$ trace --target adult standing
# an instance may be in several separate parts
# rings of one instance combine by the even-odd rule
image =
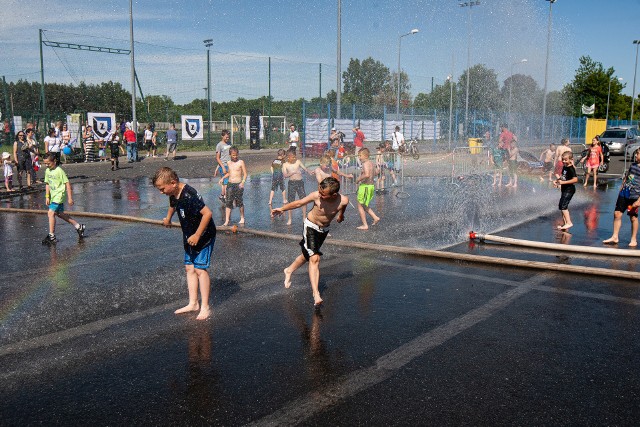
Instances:
[[[330,148],[333,149],[337,150],[339,148],[341,137],[339,131],[338,133],[335,127],[331,129],[331,134],[330,132],[329,140]]]
[[[146,157],[150,157],[152,155],[153,149],[153,132],[151,129],[151,125],[147,124],[144,131],[144,147],[147,148],[147,152]]]
[[[27,186],[30,188],[32,184],[32,170],[33,170],[31,158],[31,150],[27,141],[25,131],[17,131],[13,147],[13,158],[17,165],[19,189],[22,189],[22,176],[23,172],[26,172],[27,182]]]
[[[395,125],[395,129],[392,135],[392,148],[394,152],[392,156],[394,157],[393,164],[393,168],[397,174],[400,172],[401,166],[401,157],[400,153],[404,152],[405,144],[405,140],[404,135],[400,131],[400,127]],[[395,178],[394,181],[395,184]]]
[[[295,123],[290,125],[289,144],[289,149],[293,149],[295,151],[297,148],[299,144],[299,133],[296,129]]]
[[[503,156],[507,159],[509,155],[509,151],[514,140],[514,133],[510,132],[506,124],[502,124],[500,128],[501,130],[498,141],[498,148],[503,150]]]
[[[31,183],[37,183],[38,181],[36,177],[36,173],[35,169],[33,165],[36,160],[36,158],[39,154],[39,146],[35,136],[35,131],[32,127],[28,127],[25,132],[28,145],[30,151],[31,165],[30,173],[31,177]],[[32,126],[32,123],[27,124]]]
[[[173,159],[175,160],[177,149],[177,132],[175,128],[175,124],[171,124],[170,129],[166,133],[166,145],[167,143],[166,149],[165,160],[169,160],[169,154],[173,152]]]
[[[131,128],[131,123],[127,122],[125,131],[123,137],[126,143],[127,153],[127,159],[128,163],[137,162],[138,158],[138,153],[137,140],[135,132]]]
[[[354,139],[355,153],[357,157],[359,151],[364,147],[364,143],[365,137],[364,133],[360,130],[359,126],[357,126],[353,128],[354,135]]]
[[[84,132],[83,139],[85,151],[85,162],[95,162],[95,137],[93,131],[92,126],[87,125]]]
[[[216,146],[216,164],[217,162],[216,170],[214,174],[219,173],[222,178],[229,171],[228,166],[230,159],[229,149],[231,148],[230,141],[230,132],[225,128],[221,133],[221,141]],[[221,193],[218,198],[224,203],[226,196],[226,191],[228,182],[228,178],[222,180]]]
[[[53,153],[56,159],[56,163],[60,164],[60,155],[61,147],[62,143],[61,138],[56,135],[57,133],[55,128],[50,128],[47,137],[44,138],[45,150],[46,153]]]

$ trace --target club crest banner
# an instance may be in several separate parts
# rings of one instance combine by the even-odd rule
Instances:
[[[595,104],[590,105],[592,106],[587,106],[583,104],[582,107],[582,114],[589,115],[594,114],[595,110]]]
[[[110,134],[116,131],[115,113],[95,113],[91,112],[87,114],[87,122],[93,129],[93,131],[99,138],[104,139]]]
[[[203,140],[203,119],[201,115],[181,115],[182,131],[182,140]]]

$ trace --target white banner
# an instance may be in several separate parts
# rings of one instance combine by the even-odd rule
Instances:
[[[70,145],[75,148],[81,148],[81,144],[78,137],[80,134],[80,114],[68,114],[67,117],[67,128],[70,133]]]
[[[13,116],[14,130],[15,133],[23,129],[23,125],[22,118],[21,116]]]
[[[87,124],[92,126],[94,134],[96,135],[98,139],[105,139],[112,133],[117,130],[117,125],[114,113],[104,113],[89,112],[87,115]]]
[[[203,126],[203,117],[200,115],[181,115],[182,131],[182,141],[197,140],[203,140],[204,131]]]
[[[589,115],[594,114],[595,110],[595,104],[593,104],[590,106],[585,106],[583,103],[582,108],[582,114]]]

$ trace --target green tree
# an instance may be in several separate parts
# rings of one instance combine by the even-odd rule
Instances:
[[[447,111],[449,110],[451,94],[451,89],[453,89],[453,109],[457,108],[457,87],[456,83],[450,80],[446,80],[443,85],[436,85],[431,93],[427,94],[423,93],[419,93],[414,100],[414,106],[423,110],[434,110]]]
[[[618,116],[628,118],[630,111],[630,106],[625,108],[624,98],[619,92],[626,86],[615,77],[615,70],[611,67],[605,70],[602,63],[595,61],[588,56],[582,56],[579,60],[580,64],[572,82],[565,86],[565,90],[569,98],[569,104],[573,106],[590,105],[595,103],[596,109],[593,118],[605,118],[610,84],[611,92],[609,104],[609,115]]]
[[[505,111],[509,111],[509,99],[511,96],[511,113],[523,113],[528,114],[541,112],[542,104],[542,91],[535,80],[529,76],[521,74],[515,74],[505,79],[501,92],[501,100]]]
[[[397,96],[398,86],[397,73],[392,73],[389,81],[384,85],[379,93],[373,99],[374,103],[391,107],[397,105]],[[409,107],[412,101],[410,92],[411,86],[408,76],[404,71],[401,71],[400,103],[400,109]]]
[[[361,62],[357,59],[351,58],[347,70],[342,74],[343,80],[343,95],[342,102],[346,104],[356,103],[357,104],[371,104],[374,100],[389,83],[391,79],[390,71],[384,64],[369,57]]]
[[[493,69],[488,69],[484,64],[477,64],[470,68],[469,106],[468,104],[469,111],[497,111],[501,109],[502,103],[497,75]],[[466,98],[466,92],[467,70],[465,70],[460,77],[458,83],[459,87],[457,103],[461,108],[465,108]]]

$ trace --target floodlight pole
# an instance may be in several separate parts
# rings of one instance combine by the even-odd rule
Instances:
[[[634,40],[633,42],[636,46],[636,54],[634,70],[634,76],[632,94],[631,113],[630,120],[630,124],[634,123],[633,122],[633,118],[635,101],[635,92],[636,78],[638,59],[638,49],[640,46],[640,40]]]
[[[397,87],[397,91],[396,114],[396,120],[399,120],[400,114],[400,108],[401,86],[401,64],[400,60],[401,56],[401,42],[403,37],[415,34],[420,31],[417,29],[412,29],[411,31],[405,34],[399,36],[398,59],[398,64]]]
[[[136,104],[136,97],[135,74],[134,45],[133,22],[132,6],[133,0],[129,0],[130,26],[130,53],[131,93],[132,113],[131,130],[137,134],[137,127]]]
[[[465,101],[465,114],[464,131],[468,136],[468,129],[469,125],[468,120],[469,93],[470,87],[470,59],[471,35],[471,10],[473,6],[479,6],[481,1],[470,1],[468,2],[459,3],[459,7],[468,7],[468,25],[467,23],[468,32],[467,62],[466,90]]]
[[[341,118],[341,0],[338,0],[337,7],[337,63],[336,86],[336,91],[337,95],[336,102],[336,118],[339,119]],[[328,118],[330,122],[330,117],[328,117]]]
[[[210,57],[210,48],[212,45],[213,39],[207,39],[203,41],[207,50],[207,97],[208,109],[207,107],[208,115],[208,136],[207,145],[211,147],[211,131],[212,117],[211,94]]]
[[[43,52],[42,45],[43,44],[42,39],[42,34],[43,30],[39,28],[39,43],[40,59],[40,63],[41,71],[40,69],[41,79],[41,89],[40,93],[41,103],[41,111],[43,118],[46,111],[45,95],[44,80]]]
[[[552,4],[556,2],[556,0],[544,0],[549,2],[548,30],[547,42],[547,46],[545,66],[544,86],[543,91],[543,101],[542,118],[541,139],[541,143],[544,139],[545,129],[546,109],[547,91],[548,73],[549,57],[551,36],[552,20]]]

